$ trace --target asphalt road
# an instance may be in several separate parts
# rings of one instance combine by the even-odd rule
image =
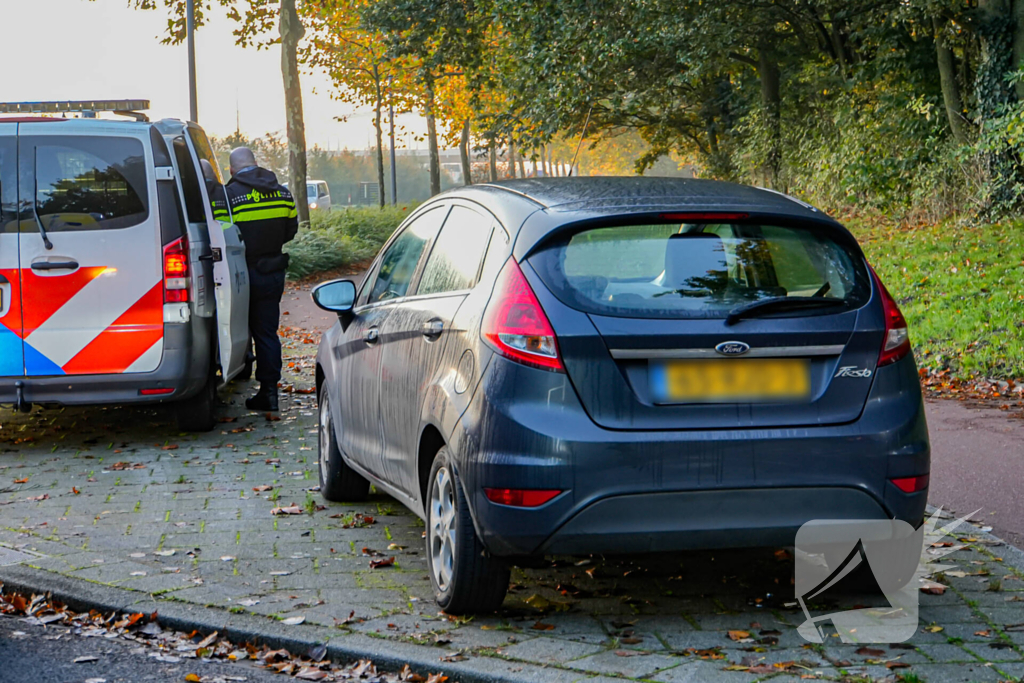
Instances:
[[[0,616],[0,683],[124,683],[184,681],[187,674],[195,673],[204,679],[222,676],[244,677],[247,683],[281,683],[285,678],[278,674],[259,669],[244,662],[237,663],[188,659],[175,664],[161,662],[148,656],[153,651],[130,641],[73,635],[68,628],[52,626],[44,627],[30,625],[20,618]],[[75,663],[76,658],[95,655],[97,662]]]
[[[927,400],[926,407],[932,446],[931,503],[962,515],[981,509],[974,518],[991,525],[994,534],[1018,547],[1024,547],[1024,419],[1007,415],[994,404],[967,403],[951,400]],[[283,317],[285,323],[315,332],[328,328],[336,321],[335,315],[317,308],[312,302],[307,288],[291,288],[286,292],[282,308],[288,315]],[[358,284],[362,275],[351,276]]]

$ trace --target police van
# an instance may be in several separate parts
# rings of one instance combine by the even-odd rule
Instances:
[[[243,243],[235,225],[215,220],[199,160],[207,160],[220,179],[219,166],[205,133],[196,123],[167,119],[150,123],[144,113],[149,101],[22,103],[1,104],[0,127],[0,402],[27,412],[33,404],[60,405],[175,402],[181,429],[202,432],[215,427],[216,389],[244,370],[248,348],[248,278]],[[97,111],[115,111],[134,120],[87,119]],[[80,118],[43,117],[39,113],[83,112]]]

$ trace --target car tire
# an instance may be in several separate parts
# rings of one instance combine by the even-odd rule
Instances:
[[[216,424],[217,391],[217,378],[216,371],[211,368],[204,386],[196,396],[183,400],[177,404],[177,419],[179,430],[189,432],[207,432],[212,430]]]
[[[427,531],[426,535],[427,559],[431,581],[437,603],[447,614],[460,615],[494,612],[501,607],[509,586],[510,568],[507,562],[492,556],[486,551],[476,534],[466,499],[448,449],[443,447],[433,461],[428,481],[425,507]]]
[[[326,383],[321,386],[318,400],[319,409],[318,430],[318,464],[320,488],[321,495],[327,500],[333,502],[358,502],[364,500],[368,494],[370,485],[369,481],[345,463],[339,448],[334,427],[334,421],[331,413],[328,387]]]

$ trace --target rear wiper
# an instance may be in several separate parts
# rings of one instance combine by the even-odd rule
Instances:
[[[33,170],[34,192],[32,200],[32,211],[46,250],[53,250],[53,245],[48,237],[47,232],[39,216],[37,208],[38,198],[38,177],[37,173],[38,155],[38,147],[34,147]]]
[[[742,319],[756,316],[761,313],[796,309],[841,306],[845,306],[846,302],[841,299],[829,299],[818,297],[773,297],[742,305],[732,310],[725,320],[725,325],[731,325]]]

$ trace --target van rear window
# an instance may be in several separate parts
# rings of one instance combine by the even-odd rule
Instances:
[[[565,304],[590,313],[629,317],[724,318],[736,307],[763,299],[782,297],[818,297],[840,301],[847,306],[786,312],[785,316],[831,313],[864,305],[871,294],[867,270],[854,249],[831,238],[827,230],[744,223],[700,224],[657,224],[606,226],[578,231],[549,243],[528,259],[550,290]]]
[[[39,217],[49,232],[121,229],[136,225],[148,219],[149,211],[145,154],[142,142],[133,138],[95,136],[41,136],[20,138],[20,165],[27,177],[21,195],[31,197],[35,188],[34,200]]]

